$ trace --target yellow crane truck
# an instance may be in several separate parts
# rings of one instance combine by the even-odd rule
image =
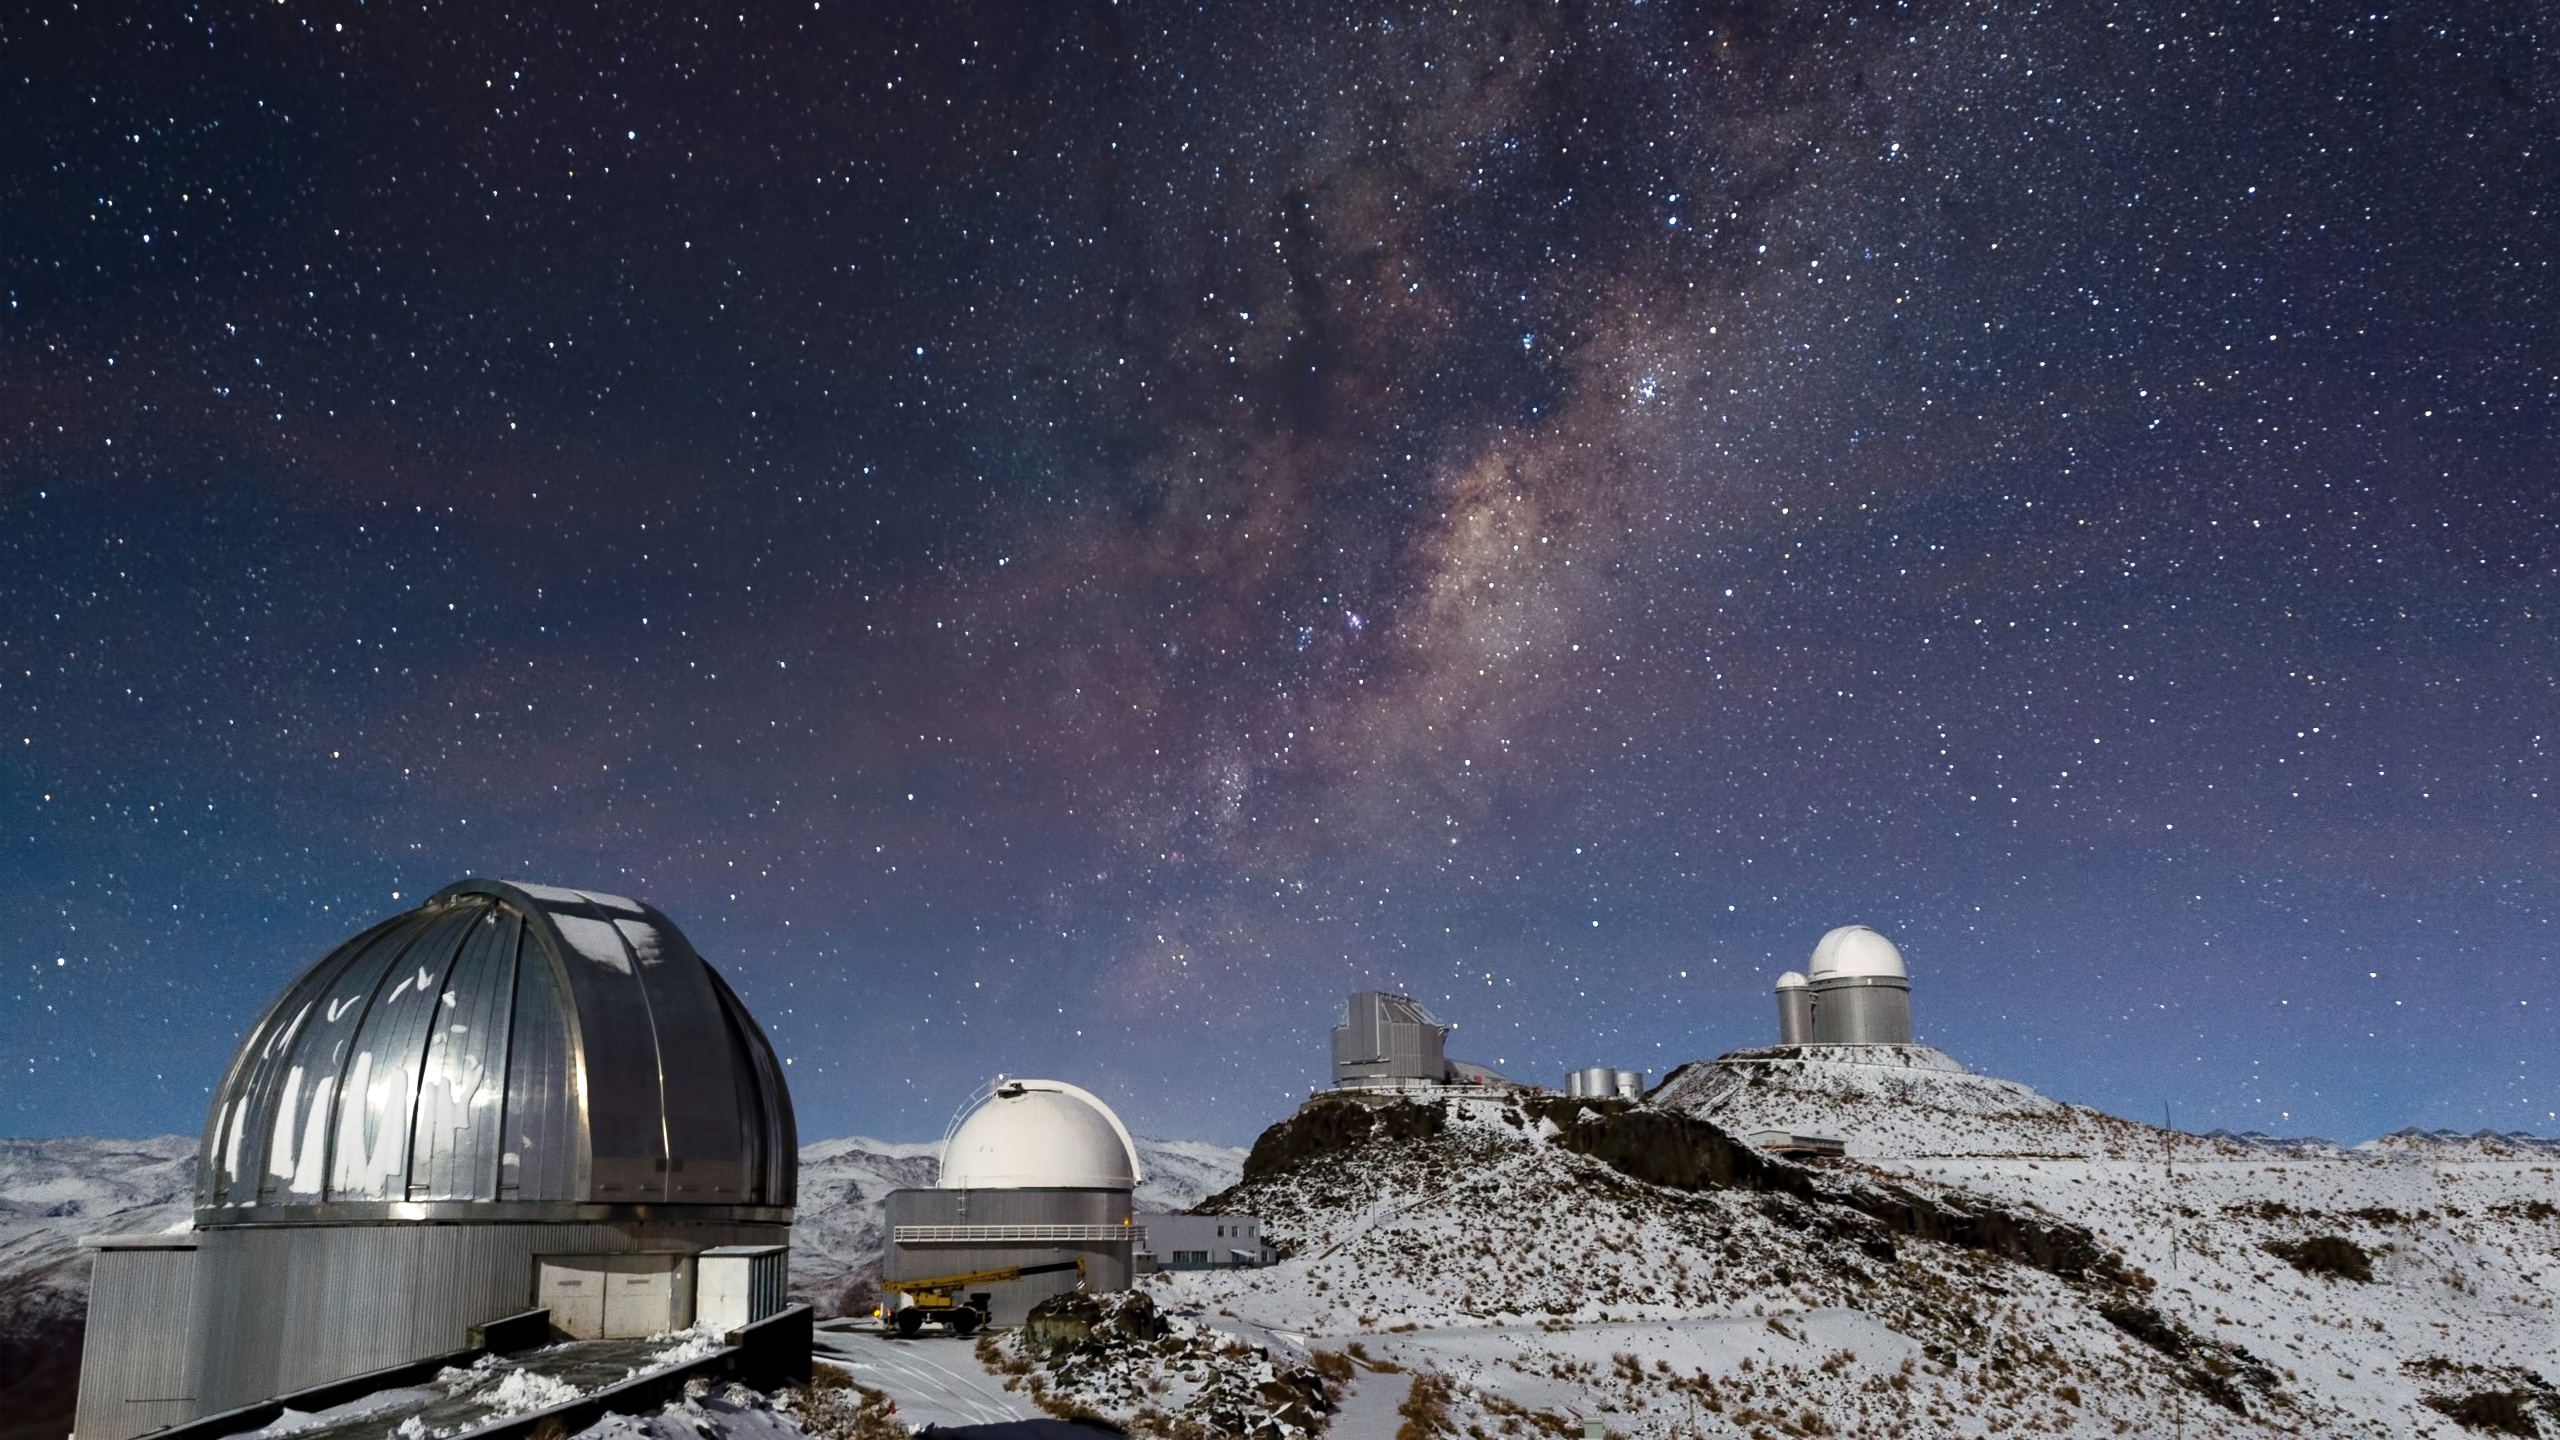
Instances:
[[[891,1299],[883,1308],[881,1318],[902,1337],[916,1337],[927,1323],[944,1324],[957,1336],[969,1336],[988,1322],[990,1297],[987,1292],[961,1293],[966,1286],[1008,1283],[1032,1275],[1084,1269],[1084,1260],[1078,1259],[1047,1264],[1009,1267],[948,1275],[884,1282]]]

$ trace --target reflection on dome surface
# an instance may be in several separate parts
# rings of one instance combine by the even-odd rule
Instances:
[[[770,1047],[733,992],[664,915],[637,901],[595,892],[475,880],[459,883],[341,945],[292,984],[255,1025],[217,1092],[207,1123],[197,1188],[199,1225],[365,1217],[420,1218],[500,1207],[718,1206],[747,1212],[792,1205],[797,1147],[789,1101]]]

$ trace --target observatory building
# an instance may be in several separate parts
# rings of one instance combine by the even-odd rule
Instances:
[[[215,1091],[199,1155],[193,1227],[184,1233],[98,1240],[75,1431],[84,1440],[116,1440],[324,1383],[464,1349],[470,1328],[547,1305],[554,1330],[577,1339],[648,1334],[693,1324],[703,1251],[755,1255],[760,1273],[748,1321],[777,1309],[796,1184],[797,1138],[783,1073],[754,1018],[663,913],[618,895],[467,879],[342,944],[290,985],[255,1023]]]
[[[1887,938],[1863,925],[1846,925],[1827,932],[1817,944],[1806,973],[1788,972],[1780,976],[1775,987],[1781,1045],[1912,1044],[1908,974],[1902,955]]]
[[[1123,1291],[1131,1284],[1133,1249],[1144,1249],[1144,1233],[1132,1224],[1134,1190],[1143,1178],[1134,1142],[1110,1106],[1076,1086],[1050,1079],[1002,1079],[988,1089],[945,1139],[937,1187],[891,1191],[884,1200],[889,1243],[882,1275],[893,1293],[902,1281],[1018,1270],[1034,1272],[1007,1279],[979,1280],[957,1287],[990,1323],[1019,1325],[1038,1301],[1071,1289]]]
[[[1402,995],[1372,991],[1349,996],[1345,1021],[1332,1030],[1333,1080],[1337,1087],[1387,1087],[1446,1083],[1448,1067],[1443,1042],[1453,1027],[1437,1021],[1417,1001]]]
[[[1416,1000],[1400,994],[1373,991],[1354,993],[1348,998],[1345,1021],[1332,1029],[1332,1075],[1335,1089],[1398,1089],[1452,1085],[1504,1084],[1504,1078],[1484,1066],[1447,1058],[1444,1048],[1445,1037],[1457,1027],[1434,1019]]]

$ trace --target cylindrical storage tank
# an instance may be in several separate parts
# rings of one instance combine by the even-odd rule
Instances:
[[[1908,974],[1901,953],[1889,940],[1865,926],[1851,925],[1829,931],[1817,946],[1806,976],[1812,1003],[1812,1044],[1911,1044]]]
[[[1775,995],[1778,1013],[1779,1045],[1794,1046],[1811,1043],[1813,1036],[1812,998],[1806,977],[1791,970],[1781,975],[1776,982]]]
[[[1614,1073],[1614,1094],[1619,1098],[1630,1101],[1641,1101],[1644,1089],[1643,1071],[1619,1070]]]
[[[1582,1098],[1614,1098],[1617,1092],[1615,1070],[1607,1065],[1583,1068],[1574,1075],[1578,1086],[1573,1093]]]

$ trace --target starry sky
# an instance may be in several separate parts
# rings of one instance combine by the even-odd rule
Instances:
[[[1458,1026],[1450,1052],[1553,1085],[1567,1066],[1668,1067],[1774,1037],[1770,984],[1834,924],[1873,924],[1909,956],[1919,1034],[1975,1067],[2139,1118],[2355,1140],[2405,1125],[2560,1131],[2560,271],[2560,18],[2533,5],[1568,3],[1180,6],[1159,3],[516,7],[285,2],[13,7],[0,44],[0,1129],[17,1134],[190,1132],[243,1027],[336,940],[473,873],[615,890],[659,904],[733,981],[787,1056],[804,1135],[932,1136],[986,1075],[1050,1073],[1101,1091],[1140,1132],[1244,1142],[1324,1079],[1325,1033],[1351,988],[1406,988]]]

